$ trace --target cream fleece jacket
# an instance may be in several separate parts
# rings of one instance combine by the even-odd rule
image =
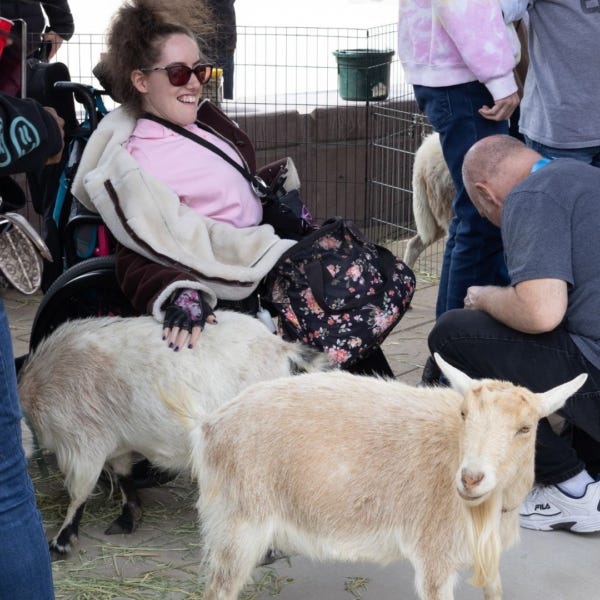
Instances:
[[[123,109],[117,108],[103,119],[87,144],[72,188],[73,195],[88,209],[99,213],[111,232],[121,244],[152,261],[168,266],[181,267],[196,284],[185,286],[197,288],[206,294],[210,303],[214,305],[216,298],[239,301],[250,294],[286,250],[297,242],[279,238],[270,225],[244,228],[239,228],[201,216],[192,209],[180,203],[176,194],[158,180],[141,170],[124,146],[136,122]],[[252,284],[243,286],[238,283]]]

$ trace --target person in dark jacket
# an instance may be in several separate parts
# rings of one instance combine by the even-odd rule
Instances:
[[[17,0],[10,1],[0,0],[0,16],[12,20],[21,19],[27,23],[28,45],[28,55],[34,54],[40,47],[43,41],[48,44],[47,59],[53,58],[64,41],[68,41],[74,33],[74,20],[67,0],[46,0],[41,2]]]
[[[20,422],[22,417],[18,399],[15,367],[11,337],[4,305],[0,298],[0,535],[10,550],[0,554],[0,597],[15,600],[52,600],[54,596],[50,556],[39,511],[36,506],[32,483],[27,472],[25,455],[22,447]],[[0,177],[37,168],[60,159],[63,145],[62,119],[51,109],[46,110],[33,100],[20,99],[0,94]],[[0,194],[3,192],[0,178]]]
[[[19,99],[0,93],[0,176],[16,173],[31,171],[47,164],[51,164],[60,160],[63,146],[63,121],[52,108],[42,106],[33,99]]]
[[[223,68],[223,97],[227,99],[233,99],[234,57],[237,42],[236,17],[234,4],[236,0],[208,0],[207,4],[212,11],[213,22],[215,27],[214,35],[203,36],[206,44],[206,51],[216,68]]]

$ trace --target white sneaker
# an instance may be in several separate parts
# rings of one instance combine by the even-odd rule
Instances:
[[[531,490],[520,508],[519,514],[521,527],[530,529],[547,531],[560,529],[583,533],[600,531],[600,481],[587,484],[586,493],[580,498],[573,497],[563,492],[555,485],[543,486],[536,486]]]

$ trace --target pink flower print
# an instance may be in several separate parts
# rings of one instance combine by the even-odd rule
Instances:
[[[340,243],[335,237],[329,236],[325,236],[319,240],[319,246],[326,250],[330,250],[339,248]]]
[[[284,313],[284,317],[286,321],[290,322],[294,327],[298,328],[299,326],[299,322],[295,313],[289,306],[285,311]]]
[[[386,313],[378,311],[374,317],[374,324],[377,329],[381,331],[387,330],[395,321],[394,316],[395,311],[391,314]]]
[[[314,297],[311,290],[307,288],[301,294],[310,312],[314,314],[321,315],[324,313]]]
[[[339,265],[335,265],[331,264],[326,266],[326,268],[329,273],[332,277],[334,277],[338,274],[340,269]]]
[[[362,269],[357,265],[353,265],[346,271],[346,275],[351,278],[354,282],[359,281],[362,275]]]
[[[340,364],[344,362],[348,359],[349,354],[346,350],[339,348],[327,348],[327,355],[330,360],[336,362]]]
[[[347,344],[350,348],[354,348],[362,346],[362,342],[361,338],[357,337],[353,337],[348,340],[348,344]]]

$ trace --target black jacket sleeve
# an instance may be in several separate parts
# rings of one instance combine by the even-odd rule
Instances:
[[[74,20],[67,0],[46,0],[41,3],[45,12],[48,17],[49,25],[50,29],[60,35],[63,39],[68,40],[71,38],[74,32]]]
[[[74,30],[74,20],[67,0],[44,0],[40,2],[33,0],[24,1],[22,0],[2,0],[0,3],[0,15],[6,18],[13,19],[23,19],[27,24],[27,30],[29,35],[34,36],[42,34],[45,28],[44,12],[48,19],[50,29],[55,32],[61,35],[62,39],[68,40],[72,37]]]
[[[62,146],[62,136],[58,125],[53,117],[38,103],[31,99],[22,99],[0,94],[0,176],[14,173],[27,172],[38,169],[44,165],[47,158],[59,152]]]

